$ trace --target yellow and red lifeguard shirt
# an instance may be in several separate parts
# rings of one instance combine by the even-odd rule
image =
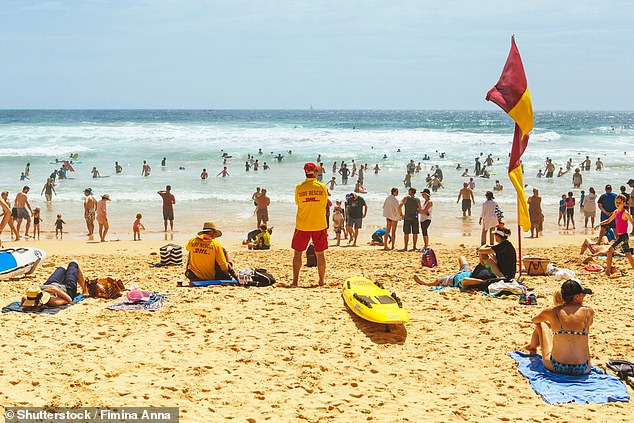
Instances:
[[[215,263],[217,262],[220,268],[225,272],[228,268],[228,264],[222,247],[219,242],[207,235],[203,234],[190,239],[185,248],[189,253],[189,258],[187,268],[193,272],[198,277],[202,280],[215,280]]]
[[[326,186],[315,178],[306,178],[306,180],[296,186],[295,193],[295,202],[298,208],[296,218],[296,229],[303,231],[319,231],[327,228],[326,212],[326,208],[328,201],[328,194]]]

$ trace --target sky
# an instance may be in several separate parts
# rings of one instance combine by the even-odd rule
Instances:
[[[511,37],[514,33],[524,65],[535,110],[634,110],[634,32],[631,27],[634,16],[634,3],[630,0],[591,1],[549,0],[514,1],[418,0],[251,0],[3,0],[0,10],[0,108],[78,108],[309,109],[333,109],[498,110],[496,105],[484,100],[487,91],[497,82],[509,50]]]

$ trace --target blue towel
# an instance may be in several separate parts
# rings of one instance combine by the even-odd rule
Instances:
[[[55,307],[46,307],[42,309],[38,309],[22,308],[20,302],[14,302],[2,308],[2,312],[4,313],[12,311],[19,312],[53,315],[66,308],[67,308],[88,297],[87,295],[80,294],[74,298],[73,302],[69,304],[64,305]]]
[[[508,354],[519,363],[518,369],[522,375],[529,379],[530,386],[549,404],[560,404],[572,402],[583,403],[629,402],[629,394],[624,383],[616,377],[605,374],[594,365],[589,374],[582,376],[572,376],[559,374],[551,372],[544,367],[541,356],[537,354],[529,354],[516,351]]]

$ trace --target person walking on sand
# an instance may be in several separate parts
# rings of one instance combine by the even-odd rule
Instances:
[[[268,208],[270,205],[270,199],[267,195],[267,189],[262,189],[260,194],[255,198],[256,208],[256,216],[257,222],[256,227],[260,227],[262,224],[267,225],[268,221],[269,221]]]
[[[14,201],[14,206],[15,210],[14,217],[16,220],[16,230],[18,234],[16,241],[19,240],[19,236],[21,224],[24,218],[25,220],[26,218],[25,237],[30,239],[29,231],[31,223],[31,218],[32,210],[30,204],[28,200],[28,193],[31,189],[27,186],[24,186],[21,192],[18,193]]]
[[[383,215],[386,219],[386,235],[383,240],[384,242],[384,250],[393,249],[395,248],[396,231],[398,225],[398,221],[402,219],[399,211],[398,188],[393,187],[390,194],[386,198],[383,205]],[[391,242],[391,248],[388,248],[388,242]]]
[[[8,193],[2,192],[2,196],[0,198],[0,211],[2,212],[0,215],[0,236],[5,226],[10,223],[11,215],[11,209],[7,201],[5,201],[5,197],[8,196]],[[2,248],[2,243],[0,238],[0,248]],[[15,228],[11,227],[12,234]]]
[[[0,196],[0,211],[3,211],[0,214],[0,234],[1,234],[5,226],[9,225],[11,232],[11,237],[16,236],[14,237],[19,238],[19,234],[15,226],[12,213],[10,201],[8,197],[9,193],[8,191],[3,191]]]
[[[422,209],[420,200],[415,196],[416,192],[416,188],[408,188],[408,196],[403,198],[399,206],[399,212],[400,216],[403,221],[404,243],[404,248],[400,251],[407,251],[408,247],[409,237],[411,233],[413,236],[413,246],[412,251],[415,251],[418,238],[419,229],[418,214]]]
[[[173,205],[176,203],[174,195],[171,192],[171,186],[168,184],[164,190],[156,192],[161,196],[163,203],[162,207],[164,223],[164,232],[167,232],[168,220],[170,225],[170,230],[173,231],[174,212]]]
[[[96,215],[96,219],[99,227],[98,229],[101,242],[105,242],[105,239],[109,229],[109,223],[107,213],[107,201],[111,201],[109,194],[106,193],[101,196],[101,200],[97,202]]]
[[[326,261],[324,252],[328,248],[327,225],[325,210],[328,202],[328,194],[326,186],[316,180],[314,172],[317,166],[310,161],[303,166],[306,178],[302,183],[297,184],[295,191],[295,201],[297,209],[295,229],[291,246],[294,251],[292,266],[293,270],[293,287],[298,286],[299,274],[302,263],[302,252],[306,250],[308,243],[312,240],[317,259],[317,264],[320,287],[325,284]]]
[[[471,212],[472,204],[475,200],[472,190],[468,187],[468,183],[464,181],[463,186],[459,192],[458,198],[456,203],[459,203],[462,197],[462,209],[463,217],[471,216]]]
[[[605,193],[600,196],[597,203],[599,210],[601,211],[600,216],[600,221],[606,221],[613,213],[616,209],[615,201],[616,197],[616,194],[612,192],[612,188],[610,184],[605,186]],[[605,234],[609,228],[615,229],[616,225],[614,220],[611,220],[608,224],[602,225],[599,234],[599,240]]]
[[[482,225],[481,240],[481,245],[486,245],[487,233],[489,233],[490,245],[494,244],[494,229],[499,225],[499,220],[496,211],[498,205],[494,200],[493,192],[487,191],[485,195],[486,200],[482,205],[481,214],[479,218],[479,224]]]
[[[353,247],[357,247],[357,240],[359,231],[362,227],[362,222],[367,213],[367,205],[364,199],[354,192],[350,194],[350,198],[348,206],[346,210],[346,222],[349,229],[348,231],[351,235],[348,243],[352,242]]]
[[[95,222],[97,205],[97,200],[92,196],[92,192],[90,188],[86,188],[84,191],[85,198],[84,201],[84,215],[88,232],[88,236],[91,241],[94,235]]]
[[[543,214],[541,206],[541,197],[539,196],[539,192],[537,188],[533,188],[533,195],[528,198],[528,208],[531,225],[531,238],[538,238],[540,233],[543,231]]]

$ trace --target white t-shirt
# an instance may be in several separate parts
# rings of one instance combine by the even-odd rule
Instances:
[[[586,195],[584,199],[584,203],[583,207],[584,211],[591,213],[591,212],[596,211],[596,203],[597,195],[595,194],[590,193]]]
[[[482,209],[481,216],[483,228],[484,230],[488,230],[497,226],[499,222],[496,212],[496,207],[498,206],[496,202],[492,200],[487,200],[482,204]]]
[[[419,213],[418,215],[420,223],[421,222],[423,222],[427,220],[431,220],[432,216],[432,213],[433,203],[432,203],[426,213],[428,214]],[[427,201],[423,199],[421,201],[421,209],[424,210],[427,204],[432,202],[430,201],[432,200],[428,201]]]
[[[401,217],[399,211],[399,200],[393,195],[389,195],[385,200],[383,207],[383,215],[384,217],[393,221],[400,221]]]

